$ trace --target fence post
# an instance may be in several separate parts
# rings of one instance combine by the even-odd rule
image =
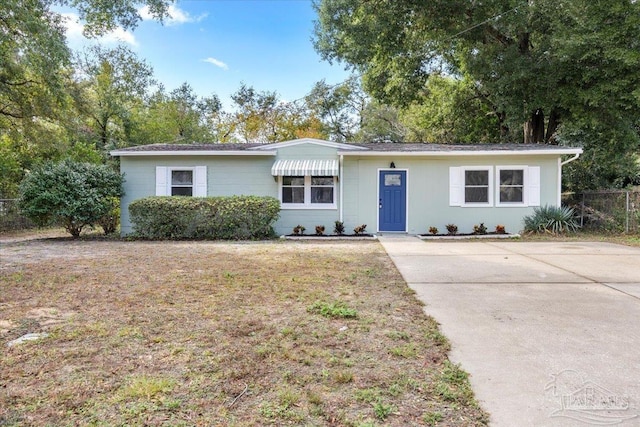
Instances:
[[[629,233],[629,220],[630,210],[629,201],[630,203],[629,191],[625,191],[626,196],[626,200],[625,215],[625,233]]]
[[[585,192],[583,192],[582,195],[581,212],[580,223],[580,227],[583,228],[584,224],[584,220],[585,202]]]

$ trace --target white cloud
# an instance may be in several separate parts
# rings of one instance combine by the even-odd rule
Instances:
[[[168,18],[165,19],[164,23],[169,26],[195,22],[199,22],[206,18],[209,14],[205,13],[195,17],[191,15],[187,12],[181,9],[174,5],[170,5],[168,9]],[[152,15],[148,6],[144,6],[138,10],[138,11],[142,19],[146,21],[155,19]]]
[[[66,30],[66,35],[68,40],[79,43],[83,43],[89,41],[83,36],[84,25],[80,20],[78,15],[74,13],[63,13],[64,23]],[[109,44],[126,43],[136,47],[138,44],[133,33],[122,28],[119,27],[114,30],[94,40],[100,43]]]
[[[203,60],[203,62],[205,62],[210,63],[222,69],[227,70],[228,70],[228,65],[225,63],[217,59],[212,57],[209,57]]]

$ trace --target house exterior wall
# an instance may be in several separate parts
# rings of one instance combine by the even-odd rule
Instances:
[[[282,206],[279,219],[274,227],[277,234],[282,235],[291,234],[294,227],[298,225],[303,225],[306,229],[305,234],[315,234],[315,226],[320,225],[325,225],[325,233],[332,233],[335,221],[339,220],[340,198],[340,181],[338,180],[334,189],[335,207],[324,209],[289,209],[285,206]],[[275,160],[283,160],[287,159],[296,160],[305,160],[309,159],[318,160],[338,160],[337,150],[336,148],[315,144],[308,143],[306,144],[298,144],[282,147],[277,150],[277,155]]]
[[[375,155],[350,153],[339,156],[339,146],[311,142],[278,144],[260,149],[255,155],[244,152],[240,154],[187,155],[138,155],[121,157],[121,170],[125,175],[125,194],[121,203],[121,230],[123,235],[133,232],[127,207],[134,200],[156,194],[156,167],[206,167],[206,196],[254,195],[281,198],[281,191],[278,177],[272,176],[271,168],[277,160],[340,160],[340,174],[334,186],[335,205],[320,208],[316,206],[292,207],[282,206],[280,218],[274,226],[277,234],[290,234],[296,225],[304,225],[307,234],[313,234],[315,225],[324,225],[327,233],[332,233],[335,221],[343,220],[347,234],[360,224],[367,224],[367,232],[378,232],[378,178],[381,170],[389,170],[392,161],[397,170],[405,170],[407,175],[406,212],[407,217],[406,232],[410,234],[426,233],[432,225],[445,234],[447,224],[457,224],[460,233],[472,232],[474,225],[482,223],[492,232],[498,224],[504,225],[509,233],[519,232],[523,227],[522,218],[532,213],[535,206],[496,206],[495,199],[492,206],[451,206],[451,168],[472,167],[488,167],[494,171],[492,192],[497,198],[496,172],[500,166],[521,166],[539,170],[539,205],[557,205],[559,201],[559,154],[514,154],[452,155],[448,153],[417,155],[413,153],[408,155],[387,153]],[[271,150],[275,155],[258,155]]]
[[[207,166],[207,196],[252,195],[278,197],[278,185],[271,173],[271,167],[274,161],[274,157],[232,156],[175,156],[171,157],[157,156],[136,156],[134,157],[121,157],[121,172],[125,174],[124,195],[121,201],[121,234],[126,235],[133,231],[129,216],[128,206],[132,201],[142,198],[155,195],[156,166],[176,167],[186,167]]]
[[[499,224],[504,225],[508,233],[518,233],[523,227],[522,218],[533,212],[534,206],[510,206],[472,207],[450,206],[449,193],[449,167],[474,166],[527,166],[540,166],[540,205],[556,205],[558,198],[558,156],[507,156],[403,157],[399,156],[382,157],[369,157],[345,156],[343,162],[343,218],[347,232],[361,224],[366,224],[369,232],[378,232],[378,176],[380,170],[388,170],[392,160],[398,170],[407,170],[407,233],[412,234],[426,233],[431,226],[437,227],[441,233],[446,233],[445,224],[457,224],[460,233],[472,232],[475,224],[484,223],[490,232]]]

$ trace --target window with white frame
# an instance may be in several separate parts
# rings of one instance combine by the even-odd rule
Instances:
[[[497,167],[498,197],[498,204],[525,204],[525,177],[526,169],[523,167],[516,168],[504,167]]]
[[[156,196],[182,196],[207,197],[207,166],[156,166],[155,187],[155,192]]]
[[[171,170],[170,185],[170,196],[193,196],[194,182],[193,170],[189,169],[185,170],[175,169]]]
[[[279,176],[280,188],[280,199],[283,208],[335,208],[335,188],[336,182],[335,177],[329,176]]]
[[[500,207],[519,206],[540,206],[540,166],[504,166],[472,166],[450,167],[449,172],[449,184],[450,206],[485,207],[495,206]],[[494,169],[496,177],[494,181]]]
[[[489,204],[491,200],[490,199],[491,194],[490,187],[490,169],[464,169],[464,204]]]

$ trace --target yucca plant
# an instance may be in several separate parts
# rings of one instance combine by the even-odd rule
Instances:
[[[546,205],[542,207],[536,207],[532,215],[524,217],[524,228],[526,232],[559,234],[577,231],[580,227],[575,216],[575,209],[564,206],[560,207]]]

